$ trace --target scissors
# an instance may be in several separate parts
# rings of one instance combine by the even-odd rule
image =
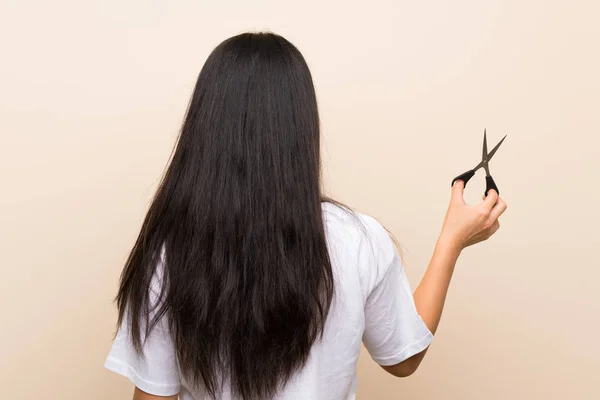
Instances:
[[[499,191],[497,186],[489,171],[489,162],[505,139],[506,135],[504,137],[488,154],[487,149],[487,143],[486,130],[484,130],[483,147],[482,159],[480,163],[472,169],[454,178],[452,182],[452,186],[457,180],[461,180],[464,182],[465,188],[467,183],[474,175],[477,170],[481,168],[484,168],[486,175],[486,185],[485,196],[487,196],[490,190],[495,190],[499,195]]]

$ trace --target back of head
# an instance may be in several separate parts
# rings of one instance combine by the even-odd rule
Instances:
[[[139,352],[144,337],[161,317],[167,317],[182,372],[187,381],[201,385],[216,398],[223,385],[229,385],[234,394],[244,399],[270,398],[306,362],[312,346],[322,332],[333,294],[333,280],[321,213],[319,122],[314,88],[309,70],[300,52],[284,38],[270,33],[247,33],[226,40],[211,53],[199,76],[174,154],[123,272],[118,298],[120,321],[127,317]],[[156,302],[152,301],[148,292],[162,249],[165,256],[164,271]]]

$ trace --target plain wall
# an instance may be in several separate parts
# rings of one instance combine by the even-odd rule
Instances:
[[[599,175],[600,77],[600,4],[596,1],[521,0],[489,1],[131,1],[14,1],[0,1],[0,224],[1,262],[0,397],[4,399],[128,399],[133,387],[124,379],[103,369],[117,314],[112,301],[125,257],[133,244],[151,197],[167,161],[197,75],[209,52],[223,39],[243,31],[268,29],[284,35],[300,48],[313,71],[322,119],[327,192],[382,221],[403,244],[408,274],[414,287],[426,268],[446,210],[451,179],[479,162],[484,127],[491,146],[508,134],[490,169],[509,207],[499,232],[491,241],[465,251],[458,264],[438,334],[420,370],[411,379],[394,379],[374,364],[365,352],[359,363],[359,399],[479,400],[484,399],[599,399],[600,347]],[[485,184],[480,172],[467,188],[467,200],[479,202]]]

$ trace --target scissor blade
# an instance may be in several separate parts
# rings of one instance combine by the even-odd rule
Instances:
[[[484,129],[483,147],[482,160],[482,161],[486,161],[488,157],[487,146],[487,141],[486,130]]]
[[[487,155],[488,162],[490,161],[500,146],[502,144],[506,137],[506,134],[503,138]]]

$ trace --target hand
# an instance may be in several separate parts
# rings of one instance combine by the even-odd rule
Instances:
[[[464,191],[464,182],[459,180],[452,186],[452,194],[450,204],[444,222],[440,239],[447,242],[461,250],[471,245],[487,240],[499,229],[500,225],[498,219],[506,209],[507,205],[498,195],[496,191],[492,190],[484,198],[482,203],[472,206],[465,203],[463,195]]]

